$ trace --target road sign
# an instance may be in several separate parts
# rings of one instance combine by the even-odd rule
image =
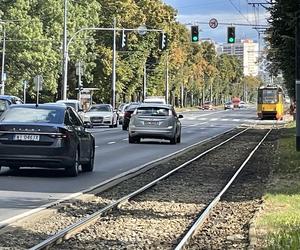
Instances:
[[[138,34],[141,35],[145,35],[147,32],[147,27],[143,25],[141,27],[140,25],[137,29]]]
[[[35,90],[37,91],[41,91],[43,86],[43,77],[40,75],[38,75],[34,77]]]
[[[209,26],[213,29],[217,28],[218,27],[218,23],[217,19],[213,18],[209,21]]]

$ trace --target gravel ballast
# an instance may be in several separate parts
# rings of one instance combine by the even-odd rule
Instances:
[[[220,190],[231,177],[235,168],[245,159],[247,155],[267,130],[251,130],[243,135],[207,156],[192,164],[175,175],[160,183],[150,190],[122,205],[118,209],[98,220],[96,224],[90,226],[64,243],[52,249],[171,249],[177,244],[183,233],[195,219],[195,217]],[[65,202],[53,207],[49,210],[42,212],[38,218],[25,220],[14,225],[14,229],[7,229],[7,232],[0,235],[0,248],[13,249],[25,249],[30,247],[88,214],[92,213],[153,180],[187,160],[192,158],[211,146],[233,134],[229,133],[213,142],[198,146],[192,150],[167,162],[163,163],[144,173],[97,195],[84,195],[77,199]],[[228,224],[228,218],[234,217],[235,212],[230,212],[231,217],[216,220],[221,224],[217,228],[222,227],[222,221],[226,221],[224,227],[233,224],[232,228],[224,230],[229,232],[225,237],[225,241],[209,242],[210,237],[215,238],[214,231],[210,231],[212,226],[204,230],[207,240],[199,233],[199,241],[196,234],[195,243],[191,242],[190,249],[198,249],[202,246],[228,246],[232,244],[239,244],[243,249],[249,242],[247,235],[247,225],[244,233],[239,231],[235,232],[233,228],[239,228],[239,224],[248,224],[241,218]],[[250,220],[261,203],[259,192],[254,191],[258,194],[236,203],[234,197],[234,202],[225,196],[220,206],[221,213],[216,210],[216,214],[222,214],[226,211],[245,211],[236,214],[245,214]],[[267,177],[269,165],[260,180],[262,184]],[[273,140],[266,145],[266,151],[262,150],[261,155],[265,154],[270,148]],[[257,171],[265,161],[257,164]],[[216,222],[212,220],[211,225],[215,226]],[[247,184],[236,183],[242,187]],[[247,197],[245,192],[241,197]],[[256,170],[251,174],[256,175]],[[255,159],[255,164],[259,161]]]

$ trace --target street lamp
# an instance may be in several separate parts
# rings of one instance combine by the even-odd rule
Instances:
[[[3,30],[3,37],[2,54],[2,58],[1,75],[1,94],[4,95],[5,91],[4,92],[5,88],[5,79],[6,81],[4,72],[5,60],[5,55],[6,39],[6,33],[4,24],[6,23],[0,21],[0,24],[2,24]]]
[[[62,99],[65,100],[67,99],[67,75],[68,61],[67,42],[67,21],[68,1],[66,0],[64,0],[64,23],[63,42],[63,76],[62,95]]]

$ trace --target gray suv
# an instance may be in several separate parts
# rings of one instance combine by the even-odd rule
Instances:
[[[171,144],[180,143],[181,139],[181,123],[179,119],[184,117],[181,115],[177,115],[174,109],[171,105],[161,104],[153,104],[141,104],[134,112],[130,120],[129,127],[129,143],[141,142],[140,141],[141,138],[147,138],[164,139],[169,140]]]

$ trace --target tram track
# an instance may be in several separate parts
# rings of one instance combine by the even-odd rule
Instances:
[[[241,131],[230,138],[222,141],[219,146],[214,145],[213,146],[214,142],[210,142],[206,145],[207,149],[201,148],[202,152],[197,152],[198,155],[191,160],[187,161],[180,166],[176,168],[171,170],[171,173],[163,174],[163,177],[158,178],[156,181],[152,181],[138,190],[131,192],[133,190],[138,186],[140,186],[144,183],[137,180],[133,181],[126,181],[129,183],[120,184],[112,188],[112,190],[108,190],[103,193],[98,194],[97,200],[92,200],[88,203],[95,203],[93,208],[88,208],[87,210],[82,208],[82,202],[78,202],[78,204],[65,204],[65,207],[61,207],[63,211],[64,215],[71,215],[77,219],[81,217],[85,217],[86,214],[90,214],[89,218],[85,218],[82,220],[55,234],[42,243],[35,246],[31,249],[44,249],[52,245],[57,242],[66,240],[77,232],[81,232],[74,237],[76,238],[72,238],[63,245],[58,245],[56,249],[80,249],[84,248],[89,249],[87,245],[78,247],[76,244],[72,245],[78,237],[81,238],[82,232],[80,231],[89,231],[88,228],[93,227],[92,231],[97,231],[94,227],[94,225],[101,223],[100,224],[102,229],[105,224],[105,222],[111,221],[118,220],[115,214],[119,212],[127,214],[129,210],[129,214],[132,215],[132,211],[148,211],[143,206],[139,207],[139,197],[145,195],[152,191],[145,191],[149,188],[155,189],[160,186],[164,183],[169,182],[169,179],[173,178],[174,173],[180,173],[181,169],[184,169],[194,164],[194,161],[201,159],[209,153],[214,152],[218,148],[228,143],[230,144],[236,137],[241,136],[249,129],[244,129],[246,130]],[[97,243],[105,249],[110,249],[107,242],[103,245],[101,245],[105,240],[101,243]],[[148,177],[142,177],[148,181],[150,176],[154,179],[153,173],[148,173]],[[225,180],[229,178],[230,174],[225,171],[225,175],[223,172],[221,175],[226,177]],[[154,198],[152,193],[149,200],[159,200],[159,198]],[[45,235],[38,235],[42,238],[47,234],[53,234],[53,232],[46,232]],[[138,205],[138,209],[132,207],[132,203]],[[195,202],[194,207],[195,211],[199,209]],[[249,143],[246,143],[246,147],[254,143],[249,141]],[[0,235],[0,247],[2,244],[2,235]],[[170,188],[163,188],[163,193],[167,191]],[[207,193],[204,193],[200,195],[203,199]],[[175,186],[185,185],[180,180],[180,184]],[[95,212],[95,207],[101,210]],[[138,217],[144,216],[138,212]],[[177,204],[175,197],[175,201],[170,204]],[[169,208],[169,201],[165,205]],[[208,189],[209,192],[211,192],[211,185]],[[212,170],[212,166],[208,166],[209,169]],[[141,227],[140,231],[144,231],[143,227]],[[200,183],[200,187],[202,186],[206,185]],[[113,245],[112,248],[116,247],[117,250],[119,248]],[[227,137],[231,137],[231,134],[228,134]],[[172,186],[171,190],[177,187]],[[198,190],[198,192],[203,192],[203,190]],[[135,247],[131,245],[125,247]],[[87,227],[89,223],[92,226]],[[193,175],[188,178],[192,179]],[[192,219],[187,223],[190,224]],[[149,197],[144,199],[147,201]],[[151,205],[151,201],[147,206]],[[128,195],[129,191],[132,194]],[[166,198],[167,197],[171,194],[167,194]],[[76,211],[76,209],[80,210],[82,211]],[[98,220],[101,215],[100,221]],[[209,158],[205,160],[209,161]],[[214,178],[211,175],[210,178]],[[170,165],[170,170],[172,167]],[[201,178],[206,178],[202,176]],[[201,207],[203,208],[203,203]],[[170,208],[172,211],[172,206]],[[104,225],[102,223],[104,220]],[[54,248],[56,246],[51,246]],[[150,213],[153,214],[153,211]],[[183,203],[185,202],[181,200]],[[112,218],[109,216],[113,216]],[[123,221],[127,219],[123,219]],[[136,219],[137,221],[140,219]],[[24,248],[28,248],[28,246]],[[107,206],[105,205],[110,204]]]

